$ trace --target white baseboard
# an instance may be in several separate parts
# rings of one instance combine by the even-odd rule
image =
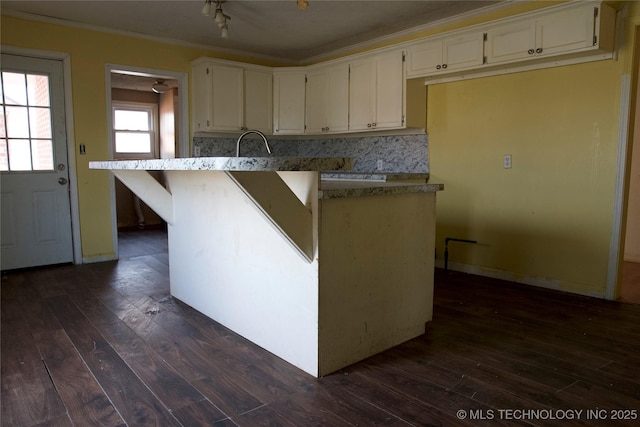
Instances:
[[[455,271],[482,276],[519,283],[543,288],[556,290],[586,296],[605,299],[604,290],[602,293],[592,292],[583,292],[575,289],[578,284],[556,280],[518,274],[504,270],[495,269],[484,267],[470,265],[454,262],[448,262],[448,269]],[[444,260],[436,260],[435,265],[438,268],[444,268]]]
[[[83,264],[89,264],[102,262],[119,260],[118,259],[117,257],[112,255],[113,256],[106,256],[91,258],[83,258],[82,261]]]

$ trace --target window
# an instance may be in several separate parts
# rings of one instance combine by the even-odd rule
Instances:
[[[0,171],[54,171],[54,155],[53,148],[51,111],[49,91],[49,79],[48,75],[30,74],[18,72],[3,71],[0,75],[0,83],[1,93],[0,106],[2,110],[2,117],[0,123]]]
[[[157,108],[156,104],[113,102],[113,108],[114,158],[142,159],[156,158],[157,146]]]

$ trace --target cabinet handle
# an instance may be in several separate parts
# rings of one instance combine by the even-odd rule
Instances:
[[[370,123],[368,123],[367,127],[370,128],[372,127],[372,124]]]
[[[444,69],[448,68],[447,67],[447,64],[443,64],[442,67]]]
[[[326,131],[328,132],[329,131],[329,127],[326,127],[325,130]]]
[[[372,127],[376,127],[377,123],[374,122],[372,125]]]
[[[543,49],[541,48],[537,48],[536,51],[537,54],[542,53]]]
[[[210,121],[208,119],[207,121],[207,127],[211,126],[210,125]]]
[[[437,65],[436,68],[438,70],[440,70],[442,68],[441,65]]]
[[[528,54],[532,55],[532,53],[533,55],[535,51],[534,50],[534,49],[529,49],[528,52]]]

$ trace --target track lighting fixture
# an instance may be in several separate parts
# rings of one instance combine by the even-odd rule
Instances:
[[[223,12],[222,7],[222,3],[224,3],[224,0],[205,0],[205,3],[202,9],[202,14],[205,16],[211,16],[217,24],[221,31],[221,38],[228,38],[228,22],[231,18]],[[215,2],[215,9],[213,15],[212,15],[213,5]]]

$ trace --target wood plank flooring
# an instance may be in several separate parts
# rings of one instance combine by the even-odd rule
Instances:
[[[78,266],[67,266],[9,273],[2,278],[1,313],[1,426],[415,426],[530,425],[553,426],[636,426],[640,409],[640,306],[604,301],[453,272],[437,271],[434,317],[423,336],[318,380],[295,368],[169,296],[166,234],[158,230],[121,235],[120,261]],[[614,415],[636,419],[615,421]]]

